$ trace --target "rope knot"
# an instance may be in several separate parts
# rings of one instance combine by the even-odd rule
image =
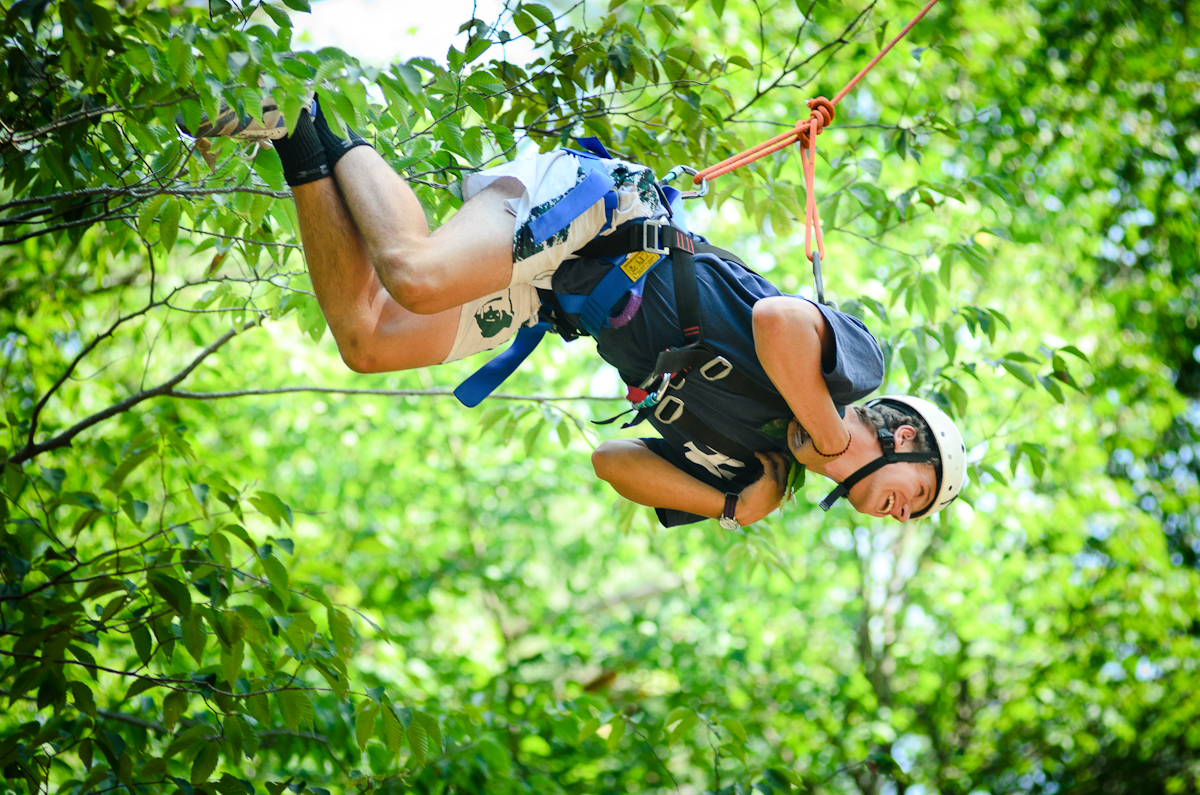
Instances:
[[[796,129],[797,143],[803,148],[809,148],[811,144],[810,135],[815,136],[823,132],[824,127],[832,123],[835,116],[835,108],[832,102],[823,96],[808,101],[807,105],[811,111],[810,115],[807,119],[797,122]]]

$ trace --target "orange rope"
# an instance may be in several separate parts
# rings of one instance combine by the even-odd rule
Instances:
[[[799,144],[806,190],[805,249],[809,261],[813,259],[812,241],[815,235],[818,253],[824,258],[823,238],[817,206],[815,184],[816,138],[835,118],[835,107],[880,60],[940,1],[930,0],[919,13],[831,100],[821,96],[806,102],[811,112],[809,118],[797,121],[793,129],[698,172],[693,178],[693,183],[699,185],[706,179],[714,179],[793,144]]]

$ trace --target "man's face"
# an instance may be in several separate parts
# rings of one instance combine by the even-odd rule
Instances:
[[[915,463],[895,463],[886,465],[854,486],[850,491],[848,499],[859,512],[881,517],[890,516],[902,522],[908,521],[912,515],[925,509],[935,497],[936,477],[932,465]]]

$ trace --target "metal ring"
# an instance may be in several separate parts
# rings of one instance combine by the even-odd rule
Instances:
[[[654,414],[655,418],[665,425],[669,425],[676,421],[682,414],[684,410],[684,404],[682,400],[674,396],[666,396],[659,404]],[[677,407],[669,419],[663,417],[664,408],[674,402]]]
[[[721,356],[717,356],[704,364],[699,370],[700,374],[709,381],[718,381],[728,376],[734,369],[732,365],[728,360]],[[716,365],[723,365],[724,369],[718,375],[711,375],[709,370]]]

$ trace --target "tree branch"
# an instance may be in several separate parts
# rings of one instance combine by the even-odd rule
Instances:
[[[32,423],[26,447],[8,459],[11,463],[20,464],[48,451],[68,446],[79,433],[103,421],[126,411],[145,400],[170,393],[175,385],[179,384],[203,361],[222,347],[234,337],[261,323],[263,318],[257,318],[238,328],[232,328],[203,350],[185,367],[175,375],[156,387],[142,390],[115,404],[82,420],[56,436],[39,444],[32,443],[36,422]],[[69,370],[39,404],[39,409],[69,374]],[[77,357],[71,369],[87,351],[86,350]]]

